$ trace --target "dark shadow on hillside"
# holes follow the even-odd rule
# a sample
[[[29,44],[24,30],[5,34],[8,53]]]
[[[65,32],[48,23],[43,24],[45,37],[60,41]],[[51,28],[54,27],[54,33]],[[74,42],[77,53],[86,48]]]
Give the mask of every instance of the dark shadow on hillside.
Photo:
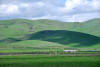
[[[72,43],[76,43],[79,45],[75,46],[72,47],[82,47],[84,46],[85,47],[86,46],[90,46],[100,43],[100,38],[92,35],[78,32],[71,31],[61,30],[44,30],[46,31],[41,31],[36,33],[27,35],[26,37],[28,37],[28,40],[41,40],[46,41],[59,43],[65,45],[74,44]]]

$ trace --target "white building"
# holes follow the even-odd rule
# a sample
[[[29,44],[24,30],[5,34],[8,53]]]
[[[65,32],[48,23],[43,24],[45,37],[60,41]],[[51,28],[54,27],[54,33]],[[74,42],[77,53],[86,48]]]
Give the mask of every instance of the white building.
[[[77,52],[79,50],[64,50],[64,52]]]

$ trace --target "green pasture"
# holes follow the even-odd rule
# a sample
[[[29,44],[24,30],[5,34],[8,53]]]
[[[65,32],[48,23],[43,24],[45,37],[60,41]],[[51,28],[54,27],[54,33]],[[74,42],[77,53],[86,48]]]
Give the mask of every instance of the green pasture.
[[[100,57],[73,57],[59,56],[42,56],[44,55],[38,56],[40,55],[36,56],[28,55],[25,55],[21,56],[0,56],[0,67],[99,67],[100,65]]]

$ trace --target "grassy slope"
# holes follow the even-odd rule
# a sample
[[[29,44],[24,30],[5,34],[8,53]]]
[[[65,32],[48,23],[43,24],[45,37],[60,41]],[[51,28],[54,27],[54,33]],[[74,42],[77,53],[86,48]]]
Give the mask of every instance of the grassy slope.
[[[10,45],[15,46],[27,46],[25,47],[30,46],[36,45],[38,46],[42,44],[45,46],[46,44],[46,46],[50,45],[55,46],[53,45],[59,46],[57,45],[62,46],[66,46],[67,44],[67,47],[97,47],[95,48],[100,47],[99,40],[100,40],[99,35],[100,37],[100,30],[99,32],[100,26],[99,28],[100,23],[100,19],[97,19],[85,22],[86,23],[65,23],[53,20],[34,20],[34,21],[22,19],[17,19],[13,20],[10,20],[0,21],[0,46]],[[47,34],[43,33],[40,32],[48,31],[47,32]],[[79,32],[83,32],[84,33],[79,33]],[[93,43],[92,46],[90,43]],[[69,35],[70,33],[72,35]],[[33,36],[37,35],[36,36],[36,37]],[[73,32],[76,31],[78,32]],[[93,35],[88,35],[91,34]],[[69,34],[67,34],[68,32]],[[89,38],[89,42],[88,41]],[[52,35],[53,34],[55,35]],[[64,38],[61,38],[62,37]],[[88,45],[90,46],[87,46]]]
[[[100,30],[99,32],[100,28],[100,19],[92,19],[94,20],[90,20],[83,23],[77,24],[80,26],[76,28],[76,31],[82,32],[94,35],[100,37]]]
[[[69,23],[65,24],[67,23],[62,23],[57,21],[47,20],[38,20],[34,21],[21,19],[15,19],[17,20],[12,20],[0,21],[0,39],[7,38],[9,38],[18,37],[16,38],[24,36],[26,34],[30,34],[31,33],[40,31],[45,30],[64,30],[72,28],[72,23]]]

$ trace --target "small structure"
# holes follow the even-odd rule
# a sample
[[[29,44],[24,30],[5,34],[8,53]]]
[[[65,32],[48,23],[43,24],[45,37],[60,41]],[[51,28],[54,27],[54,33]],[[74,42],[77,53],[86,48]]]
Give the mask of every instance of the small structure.
[[[69,52],[73,53],[78,51],[78,49],[74,48],[66,48],[65,47],[64,52]]]
[[[74,53],[72,52],[77,52],[79,50],[64,50],[64,52],[69,52]]]

